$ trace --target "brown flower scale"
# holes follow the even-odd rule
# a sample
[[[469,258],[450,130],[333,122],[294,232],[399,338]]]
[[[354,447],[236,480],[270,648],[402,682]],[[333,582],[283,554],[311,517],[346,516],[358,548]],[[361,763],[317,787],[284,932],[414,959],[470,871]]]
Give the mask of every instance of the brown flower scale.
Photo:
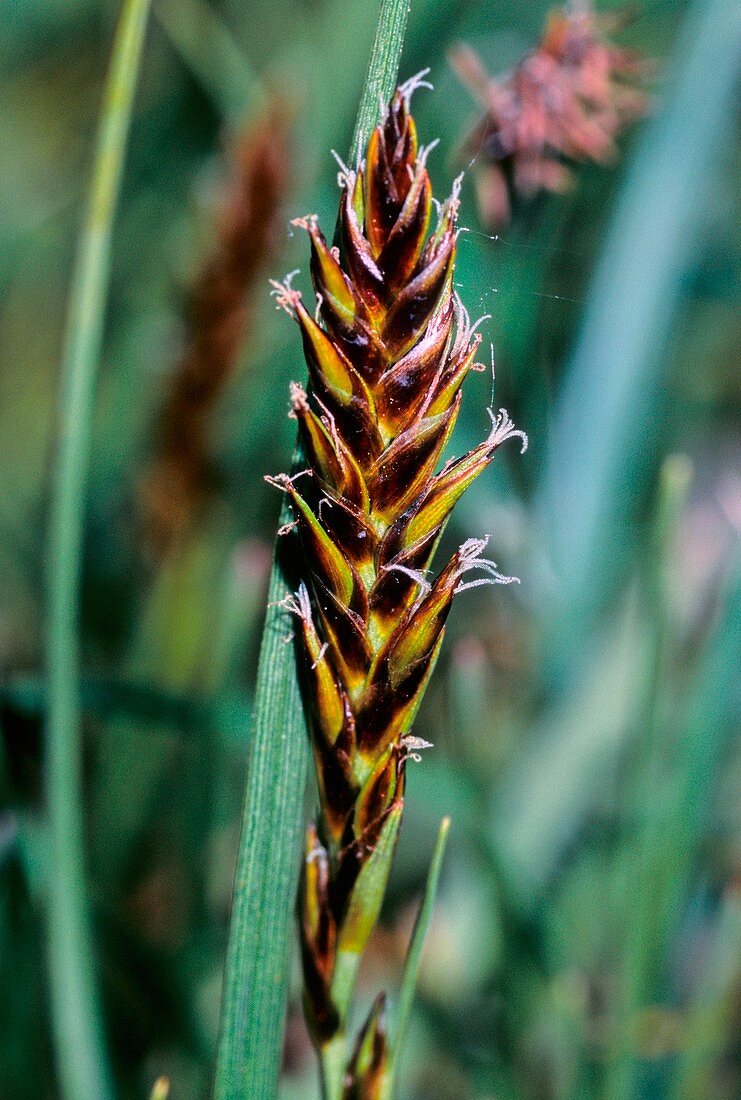
[[[298,220],[311,239],[311,271],[317,300],[315,316],[289,284],[274,284],[277,301],[300,325],[311,393],[294,383],[291,388],[292,415],[297,419],[308,467],[302,474],[268,479],[288,493],[306,561],[306,582],[285,605],[300,618],[321,809],[320,821],[308,831],[301,896],[301,931],[307,1019],[324,1059],[326,1095],[384,1096],[388,1057],[383,1000],[377,1000],[346,1072],[344,1068],[344,1034],[358,962],[378,916],[403,811],[405,761],[423,743],[409,732],[440,647],[454,593],[473,584],[509,582],[483,554],[485,540],[466,541],[433,581],[426,578],[431,559],[450,510],[508,437],[524,438],[503,411],[494,416],[490,436],[465,456],[438,466],[459,412],[461,384],[474,365],[480,340],[453,288],[456,239],[457,189],[441,209],[433,204],[430,180],[408,105],[414,80],[397,91],[368,144],[365,162],[357,171],[343,170],[340,210],[341,248],[329,247],[313,217]],[[462,580],[474,568],[485,574],[475,581]]]

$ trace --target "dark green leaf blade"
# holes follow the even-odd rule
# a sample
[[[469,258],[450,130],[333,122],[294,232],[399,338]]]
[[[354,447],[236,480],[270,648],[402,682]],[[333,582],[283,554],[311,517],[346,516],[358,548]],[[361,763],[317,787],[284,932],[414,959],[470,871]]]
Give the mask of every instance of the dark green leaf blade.
[[[303,819],[302,812],[307,773],[308,745],[293,646],[286,643],[286,613],[277,605],[290,590],[276,554],[268,595],[269,606],[262,640],[242,830],[236,871],[215,1086],[217,1100],[273,1096],[277,1084],[284,1018],[290,933],[298,872]]]

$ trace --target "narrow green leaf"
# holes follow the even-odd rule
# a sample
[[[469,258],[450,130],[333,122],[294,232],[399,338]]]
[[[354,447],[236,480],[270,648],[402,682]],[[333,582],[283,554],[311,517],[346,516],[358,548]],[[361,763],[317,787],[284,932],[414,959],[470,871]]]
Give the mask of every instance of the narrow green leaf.
[[[394,1094],[398,1086],[398,1067],[408,1027],[420,966],[422,952],[432,916],[451,821],[449,817],[444,817],[441,822],[426,883],[424,896],[418,913],[405,963],[401,986],[391,1058],[391,1094]]]
[[[269,601],[260,658],[242,832],[238,854],[214,1088],[215,1100],[265,1100],[276,1095],[285,1009],[289,940],[299,867],[308,751],[308,741],[298,682],[294,646],[283,644],[288,627],[283,610],[276,605],[291,591],[280,556],[276,553],[270,582]],[[364,147],[379,112],[380,97],[389,98],[397,76],[410,0],[383,0],[352,149]],[[291,519],[286,504],[281,522]]]
[[[409,12],[411,8],[411,0],[382,0],[376,33],[351,146],[351,165],[357,163],[362,156],[372,131],[378,121],[381,104],[389,100],[396,82]]]
[[[236,870],[215,1085],[216,1100],[274,1097],[280,1062],[287,980],[289,940],[299,865],[308,754],[308,741],[295,661],[295,648],[284,640],[290,628],[285,612],[276,604],[291,590],[277,552],[268,593],[269,603],[260,656],[242,832]]]
[[[49,960],[52,1022],[62,1096],[72,1100],[101,1100],[112,1095],[95,980],[85,878],[79,677],[78,597],[80,584],[86,476],[89,458],[92,404],[110,267],[111,235],[150,0],[125,0],[119,21],[102,104],[86,219],[81,234],[71,290],[62,361],[58,441],[49,534],[47,670],[48,682],[47,759],[47,798],[51,850],[48,907]]]

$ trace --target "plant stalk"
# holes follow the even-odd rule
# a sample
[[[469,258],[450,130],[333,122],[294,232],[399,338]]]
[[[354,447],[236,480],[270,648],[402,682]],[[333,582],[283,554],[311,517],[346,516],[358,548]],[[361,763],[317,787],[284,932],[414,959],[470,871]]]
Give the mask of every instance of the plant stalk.
[[[150,0],[126,0],[120,14],[101,110],[88,206],[75,264],[62,357],[58,439],[49,533],[48,582],[48,619],[46,653],[49,701],[47,730],[46,793],[50,838],[48,924],[52,1025],[62,1096],[70,1100],[104,1100],[112,1093],[95,978],[85,875],[81,756],[79,599],[86,475],[89,461],[93,395],[110,271],[111,235]]]
[[[330,1041],[323,1045],[320,1055],[320,1069],[322,1100],[342,1100],[344,1088],[344,1080],[347,1062],[347,1044],[345,1031],[341,1029]]]

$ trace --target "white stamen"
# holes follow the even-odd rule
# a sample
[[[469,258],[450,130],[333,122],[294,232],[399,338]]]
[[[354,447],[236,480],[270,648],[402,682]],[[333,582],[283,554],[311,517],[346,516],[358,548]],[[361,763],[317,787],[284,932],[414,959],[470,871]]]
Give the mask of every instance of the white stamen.
[[[338,174],[338,184],[342,187],[349,183],[353,173],[334,149],[332,149],[331,154],[340,168],[340,172]]]
[[[416,750],[424,750],[434,747],[434,744],[422,738],[409,734],[401,738],[401,744],[406,747]]]
[[[276,300],[276,308],[284,310],[290,316],[294,317],[297,304],[301,301],[301,293],[293,289],[291,284],[294,278],[300,273],[300,269],[295,269],[287,274],[282,282],[272,279],[268,281],[272,288],[270,294]]]
[[[406,82],[399,86],[399,91],[408,104],[411,97],[417,89],[422,88],[433,89],[433,85],[424,79],[430,72],[430,68],[427,67],[408,79]]]
[[[334,157],[340,168],[336,178],[338,187],[352,193],[356,179],[357,173],[349,168],[339,156],[335,150],[331,150],[332,156]],[[365,162],[362,162],[363,167]]]
[[[498,585],[496,584],[508,585],[512,583],[520,583],[520,579],[514,576],[508,577],[500,574],[496,574],[490,577],[482,578],[456,585],[454,592],[458,594],[470,589],[486,585]]]
[[[525,432],[514,427],[514,423],[505,409],[500,408],[498,416],[491,407],[487,411],[492,421],[492,430],[486,442],[489,449],[494,450],[510,437],[519,437],[521,441],[521,453],[525,453],[528,445],[528,438]]]
[[[459,198],[465,173],[461,172],[454,180],[452,186],[450,199],[448,200],[451,205],[455,203],[455,209],[456,213],[459,203]]]
[[[408,760],[412,760],[417,763],[421,762],[422,758],[418,750],[425,750],[433,747],[433,744],[421,738],[411,735],[405,735],[399,742],[400,746],[405,750],[404,754],[401,758],[400,762],[405,762]]]
[[[430,591],[432,586],[426,579],[422,571],[408,567],[402,564],[389,564],[382,567],[383,571],[388,572],[396,571],[404,574],[412,579],[422,588],[425,593]]]
[[[310,622],[312,618],[311,604],[308,590],[304,582],[301,582],[296,593],[290,593],[280,600],[270,605],[280,607],[295,615],[304,622]]]
[[[440,143],[440,139],[436,138],[426,146],[420,146],[418,150],[417,159],[417,167],[425,167],[427,159],[429,155]]]
[[[519,578],[515,577],[510,577],[500,573],[495,562],[480,556],[488,544],[490,536],[480,539],[472,538],[463,543],[459,549],[459,562],[455,575],[456,582],[469,571],[480,568],[490,576],[470,581],[456,584],[454,591],[457,594],[470,588],[474,588],[486,584],[503,584],[520,583]]]
[[[318,221],[318,214],[309,214],[292,219],[290,223],[291,226],[309,231],[317,225]]]
[[[322,517],[322,507],[326,505],[326,506],[330,508],[334,505],[332,501],[328,496],[324,495],[319,501],[317,508],[317,516],[321,521]]]
[[[492,314],[484,314],[477,319],[473,324],[469,326],[468,333],[469,341],[479,327],[486,321],[492,318]]]
[[[468,343],[468,336],[471,330],[470,316],[457,291],[454,295],[454,307],[456,318],[456,338],[451,353],[451,358],[456,357]]]
[[[314,472],[310,467],[291,476],[284,473],[276,475],[264,475],[264,480],[270,485],[283,491],[287,491],[289,486],[293,485],[293,482],[303,476],[314,476]]]
[[[300,383],[294,382],[290,382],[289,387],[289,394],[292,410],[292,414],[294,418],[297,411],[306,411],[309,409],[308,398],[306,391]]]

